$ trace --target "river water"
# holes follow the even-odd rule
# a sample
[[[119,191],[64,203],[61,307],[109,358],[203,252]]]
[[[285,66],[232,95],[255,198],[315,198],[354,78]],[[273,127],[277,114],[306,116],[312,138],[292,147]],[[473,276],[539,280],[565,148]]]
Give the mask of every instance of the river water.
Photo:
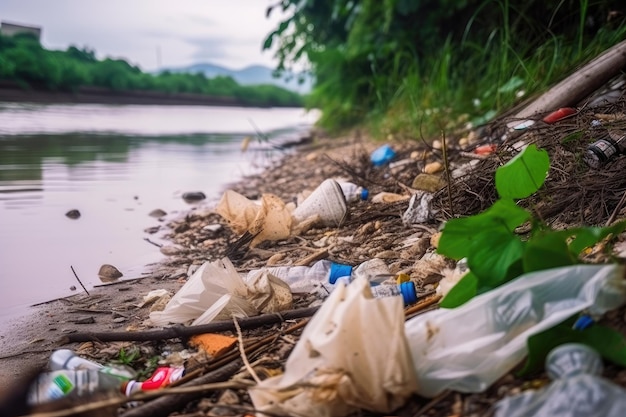
[[[183,106],[45,105],[0,103],[0,319],[23,314],[29,305],[73,294],[82,290],[71,268],[88,289],[101,283],[97,272],[102,264],[114,264],[129,279],[140,277],[146,265],[163,258],[158,248],[145,240],[146,229],[161,224],[150,212],[159,208],[173,217],[193,207],[181,198],[184,192],[201,191],[208,197],[202,204],[217,201],[226,187],[243,176],[260,172],[266,164],[282,155],[271,145],[299,139],[317,119],[317,113],[294,108],[250,108]],[[254,138],[246,152],[242,152],[241,144],[246,135]],[[82,216],[72,220],[65,213],[77,209]]]

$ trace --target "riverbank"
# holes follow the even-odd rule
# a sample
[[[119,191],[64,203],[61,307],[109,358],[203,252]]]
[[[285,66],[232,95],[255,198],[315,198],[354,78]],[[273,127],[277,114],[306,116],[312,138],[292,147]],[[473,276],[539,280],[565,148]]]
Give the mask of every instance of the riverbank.
[[[375,258],[383,259],[393,274],[406,273],[415,284],[422,299],[428,298],[453,262],[436,254],[434,234],[449,216],[473,214],[486,208],[495,197],[493,174],[496,167],[511,156],[511,150],[504,147],[497,152],[479,156],[472,151],[481,143],[476,136],[448,137],[448,165],[453,170],[471,165],[472,171],[465,176],[453,179],[451,187],[435,188],[429,220],[409,225],[401,219],[417,186],[416,178],[426,170],[443,182],[446,178],[440,143],[427,144],[416,140],[389,142],[397,154],[391,164],[375,168],[368,157],[381,143],[356,130],[341,137],[330,138],[317,131],[311,144],[299,147],[297,152],[284,158],[260,175],[248,177],[228,187],[251,199],[259,198],[263,193],[271,193],[288,203],[304,190],[312,190],[327,178],[344,178],[368,188],[371,196],[387,196],[350,205],[348,220],[339,228],[314,228],[295,236],[275,242],[265,242],[254,248],[232,231],[228,224],[209,207],[198,207],[176,218],[167,219],[160,229],[172,244],[160,249],[169,255],[165,262],[151,266],[143,279],[99,288],[88,296],[84,294],[40,306],[28,320],[16,324],[10,340],[1,338],[0,381],[15,381],[27,371],[25,364],[32,368],[43,365],[54,348],[64,346],[102,363],[118,358],[120,349],[139,349],[142,359],[133,364],[139,369],[146,367],[148,358],[191,348],[175,339],[134,342],[105,342],[99,341],[60,343],[64,336],[94,331],[131,332],[153,329],[145,322],[152,305],[142,305],[144,296],[151,290],[164,289],[173,295],[184,283],[192,270],[203,263],[228,256],[240,272],[271,265],[289,265],[317,258],[325,258],[353,265]],[[620,174],[626,167],[625,157],[618,159],[602,173],[603,178],[614,177],[615,183],[605,185],[604,209],[599,210],[596,199],[589,198],[587,181],[598,181],[598,172],[587,169],[582,173],[570,163],[574,154],[584,148],[585,138],[570,141],[564,149],[562,141],[568,130],[551,127],[529,135],[524,139],[548,150],[556,173],[543,186],[550,198],[535,206],[547,222],[561,226],[576,224],[582,211],[586,215],[584,223],[603,224],[615,211],[615,219],[624,219],[626,212],[618,203],[626,185]],[[460,394],[448,392],[434,400],[416,397],[395,414],[400,415],[485,415],[495,401],[523,389],[534,381],[544,385],[548,380],[544,374],[521,378],[510,372],[483,394]],[[298,331],[269,343],[257,372],[279,372],[299,335]],[[199,394],[206,402],[189,401],[177,411],[204,413],[223,403],[222,391]],[[293,323],[286,322],[243,331],[244,344],[248,346],[261,336],[282,334]],[[245,390],[231,390],[228,404],[251,409]],[[610,313],[606,319],[623,331],[624,308]],[[623,386],[626,382],[619,367],[607,366],[606,375]],[[573,123],[585,126],[592,113],[580,113]],[[310,306],[311,298],[297,299],[295,307]]]
[[[54,104],[63,104],[67,103],[84,104],[144,105],[186,105],[209,106],[250,107],[293,107],[293,105],[283,106],[277,104],[253,105],[246,101],[232,97],[212,97],[200,94],[184,93],[165,93],[153,91],[116,91],[99,87],[79,87],[75,92],[59,91],[52,91],[27,87],[21,87],[15,83],[0,80],[0,102],[6,102]]]

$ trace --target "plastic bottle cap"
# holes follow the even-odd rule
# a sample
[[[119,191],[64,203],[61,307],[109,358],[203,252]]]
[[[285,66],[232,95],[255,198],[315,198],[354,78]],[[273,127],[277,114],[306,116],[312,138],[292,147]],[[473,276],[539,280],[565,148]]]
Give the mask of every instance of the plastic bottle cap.
[[[331,262],[330,272],[329,279],[330,284],[334,285],[340,277],[349,277],[352,273],[352,266]]]
[[[407,282],[402,282],[399,286],[404,302],[404,304],[407,305],[415,303],[418,299],[416,291],[415,284],[411,281]]]
[[[369,192],[368,189],[363,188],[361,192],[361,200],[367,200],[369,196]]]
[[[395,155],[395,151],[388,145],[384,145],[373,151],[370,156],[371,162],[376,166],[383,165],[391,160]]]

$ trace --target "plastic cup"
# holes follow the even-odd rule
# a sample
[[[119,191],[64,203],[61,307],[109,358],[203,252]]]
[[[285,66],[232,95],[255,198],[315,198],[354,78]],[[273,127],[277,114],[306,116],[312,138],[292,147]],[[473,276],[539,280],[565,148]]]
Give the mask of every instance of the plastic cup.
[[[327,179],[320,184],[294,211],[293,216],[298,223],[315,216],[319,216],[319,219],[324,225],[338,227],[344,222],[347,214],[347,207],[345,197],[339,183],[332,179]]]
[[[603,364],[600,356],[598,352],[590,347],[583,344],[573,343],[567,343],[554,348],[547,356],[545,365],[548,376],[553,380],[562,379],[582,374],[601,375],[603,370]]]

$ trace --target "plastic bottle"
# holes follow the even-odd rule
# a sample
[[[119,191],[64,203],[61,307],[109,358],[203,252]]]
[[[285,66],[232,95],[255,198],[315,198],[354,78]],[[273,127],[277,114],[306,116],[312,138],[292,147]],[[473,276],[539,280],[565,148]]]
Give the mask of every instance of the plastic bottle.
[[[97,392],[120,392],[124,381],[113,375],[93,369],[76,369],[72,370],[59,370],[41,373],[30,388],[28,396],[28,402],[32,405],[40,404],[56,400],[65,397],[78,397]]]
[[[535,417],[585,417],[589,416],[622,417],[626,408],[626,390],[601,377],[603,367],[600,355],[593,349],[585,345],[574,343],[568,343],[551,350],[546,359],[546,370],[548,375],[553,381],[549,386],[537,391],[527,391],[515,396],[507,397],[495,404],[495,417],[521,417],[531,415]]]
[[[286,282],[289,286],[292,292],[308,293],[321,292],[327,294],[331,292],[335,285],[342,281],[348,284],[357,277],[364,276],[374,286],[381,282],[382,278],[387,279],[392,276],[383,260],[375,258],[361,264],[355,268],[349,265],[341,264],[326,260],[317,261],[311,266],[287,266],[266,268],[268,272]],[[373,292],[374,296],[381,296],[402,295],[406,304],[413,304],[417,299],[416,289],[413,282],[407,282],[396,286],[385,285],[380,287],[389,287],[390,289],[381,289]],[[251,280],[258,270],[249,271],[246,281]]]
[[[101,364],[79,357],[71,349],[58,349],[51,354],[49,361],[49,366],[52,371],[61,370],[91,369],[95,370],[99,370],[103,368]]]
[[[90,369],[99,371],[100,373],[104,373],[112,375],[121,380],[129,380],[135,377],[136,373],[132,369],[127,366],[119,365],[102,365],[93,361],[88,360],[78,356],[71,349],[58,349],[53,352],[49,360],[49,367],[51,371],[64,370],[69,370]]]
[[[355,202],[362,200],[367,200],[369,195],[369,191],[362,187],[350,182],[340,182],[339,184],[341,188],[346,200],[348,203]]]
[[[183,377],[185,371],[184,367],[158,367],[150,378],[142,382],[134,380],[129,381],[123,384],[122,391],[128,396],[129,396],[138,391],[147,391],[159,389],[169,385]]]

